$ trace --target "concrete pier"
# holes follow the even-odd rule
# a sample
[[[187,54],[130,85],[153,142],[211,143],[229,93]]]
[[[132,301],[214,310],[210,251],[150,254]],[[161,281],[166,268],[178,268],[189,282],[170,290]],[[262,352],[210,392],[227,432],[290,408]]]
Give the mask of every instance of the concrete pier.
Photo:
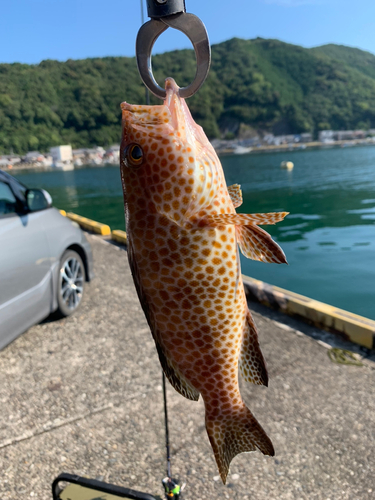
[[[51,499],[50,483],[60,472],[70,472],[133,488],[162,497],[161,480],[165,475],[164,422],[160,364],[133,285],[124,249],[108,242],[101,237],[89,235],[94,254],[96,278],[87,285],[86,296],[79,311],[70,318],[54,321],[49,320],[30,329],[0,353],[0,500]],[[191,402],[178,395],[168,384],[168,400],[172,462],[172,475],[187,483],[183,498],[187,500],[204,499],[278,500],[301,499],[346,500],[375,498],[375,363],[370,351],[342,341],[332,335],[254,303],[250,303],[260,334],[261,347],[268,365],[270,380],[269,388],[241,384],[241,394],[272,440],[276,451],[276,457],[264,457],[260,452],[240,455],[233,460],[226,487],[221,484],[205,430],[203,404]],[[362,357],[363,366],[337,365],[326,355],[330,345],[349,349]]]

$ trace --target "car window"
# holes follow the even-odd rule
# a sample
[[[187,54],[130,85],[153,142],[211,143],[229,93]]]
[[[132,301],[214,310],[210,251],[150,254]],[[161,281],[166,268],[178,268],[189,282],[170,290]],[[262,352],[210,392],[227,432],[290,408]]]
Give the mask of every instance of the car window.
[[[7,214],[16,213],[18,204],[16,198],[10,188],[6,183],[0,181],[0,216]]]

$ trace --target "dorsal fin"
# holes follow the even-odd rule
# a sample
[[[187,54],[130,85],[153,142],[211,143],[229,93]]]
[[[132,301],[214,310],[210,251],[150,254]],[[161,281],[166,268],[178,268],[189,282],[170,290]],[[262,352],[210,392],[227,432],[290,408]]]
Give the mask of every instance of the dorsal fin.
[[[231,199],[234,206],[234,208],[236,208],[242,205],[243,201],[241,187],[239,184],[233,184],[227,188],[229,194]]]

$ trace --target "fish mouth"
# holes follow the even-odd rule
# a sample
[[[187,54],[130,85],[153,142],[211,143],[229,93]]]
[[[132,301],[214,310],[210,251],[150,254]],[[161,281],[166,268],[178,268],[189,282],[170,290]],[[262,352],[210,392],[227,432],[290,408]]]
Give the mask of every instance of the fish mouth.
[[[124,119],[131,124],[144,125],[159,125],[169,122],[168,118],[175,114],[180,105],[179,88],[173,78],[167,78],[165,81],[165,87],[167,95],[163,104],[157,105],[140,105],[130,104],[126,102],[121,103],[121,107]]]
[[[165,114],[166,106],[162,105],[135,105],[124,102],[121,103],[122,115],[124,121],[129,125],[134,127],[141,126],[152,129],[151,128],[159,126],[165,123],[165,116],[163,116],[163,111]]]
[[[182,138],[191,138],[190,129],[194,122],[184,101],[179,95],[179,88],[174,79],[169,77],[165,80],[166,98],[163,104],[157,105],[136,105],[125,102],[121,103],[122,115],[124,121],[126,125],[136,129],[145,131],[152,136],[156,131],[158,135],[170,134],[172,131]]]

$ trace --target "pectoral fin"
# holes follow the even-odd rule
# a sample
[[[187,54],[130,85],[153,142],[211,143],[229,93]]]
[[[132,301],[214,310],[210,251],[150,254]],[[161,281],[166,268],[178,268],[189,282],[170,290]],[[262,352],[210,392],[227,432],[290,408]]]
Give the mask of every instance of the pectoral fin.
[[[211,227],[227,225],[236,225],[237,242],[244,256],[251,259],[265,262],[276,263],[287,263],[285,255],[279,245],[273,240],[269,234],[257,225],[274,224],[284,219],[288,212],[277,212],[275,213],[243,214],[222,214],[208,215],[198,221],[199,227]]]
[[[251,259],[271,263],[287,263],[285,255],[283,251],[280,247],[271,237],[266,231],[255,225],[251,225],[247,226],[236,226],[237,241],[241,251],[244,256]]]
[[[243,201],[241,188],[239,184],[233,184],[227,188],[234,207],[235,208],[236,208],[242,205]]]
[[[290,212],[276,212],[274,213],[243,214],[227,214],[219,215],[221,214],[209,215],[205,216],[203,220],[208,225],[234,225],[238,226],[259,225],[266,225],[275,224],[283,220],[284,218]]]

